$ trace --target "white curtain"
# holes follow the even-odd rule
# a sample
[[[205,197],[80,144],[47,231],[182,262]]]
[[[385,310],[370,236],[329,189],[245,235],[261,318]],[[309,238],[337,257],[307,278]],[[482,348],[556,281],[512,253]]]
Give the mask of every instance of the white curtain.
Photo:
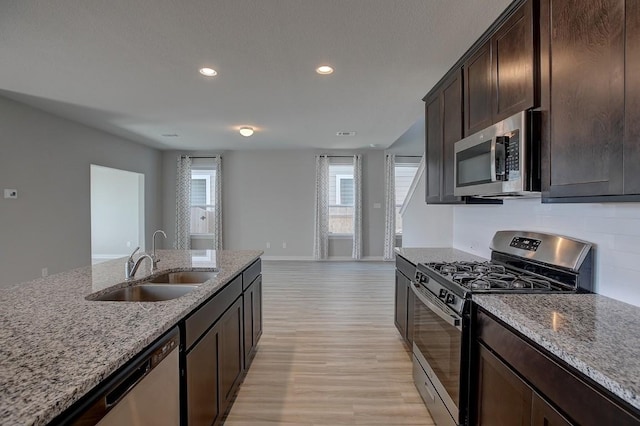
[[[191,167],[192,161],[190,157],[186,156],[182,156],[178,158],[177,168],[176,203],[176,234],[175,249],[189,250],[191,245],[190,236],[191,194]]]
[[[395,176],[395,155],[391,154],[386,154],[385,159],[385,235],[383,256],[384,260],[393,260],[395,256],[394,250],[395,242],[396,215]]]
[[[328,203],[329,181],[329,158],[325,155],[320,156],[316,156],[316,181],[315,190],[314,249],[313,251],[315,260],[328,259],[328,236],[329,232],[328,227],[329,206]]]
[[[216,176],[215,185],[215,214],[213,248],[220,251],[223,247],[222,230],[222,190],[222,160],[221,156],[215,156],[215,163]]]
[[[354,155],[353,161],[354,169],[354,208],[353,229],[353,241],[352,258],[358,260],[362,258],[362,179],[362,156],[358,154],[359,155]]]

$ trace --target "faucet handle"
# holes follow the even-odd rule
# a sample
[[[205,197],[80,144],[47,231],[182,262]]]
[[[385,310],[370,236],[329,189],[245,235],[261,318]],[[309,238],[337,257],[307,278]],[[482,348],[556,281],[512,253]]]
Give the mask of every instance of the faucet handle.
[[[129,257],[129,259],[132,259],[133,255],[135,255],[137,253],[140,248],[139,245],[131,254]]]

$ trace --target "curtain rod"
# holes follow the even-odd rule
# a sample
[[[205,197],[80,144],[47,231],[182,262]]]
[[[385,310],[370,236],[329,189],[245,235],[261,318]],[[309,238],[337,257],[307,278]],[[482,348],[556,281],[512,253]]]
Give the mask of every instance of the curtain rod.
[[[187,158],[198,159],[210,159],[220,157],[218,156],[195,156],[181,155],[181,158]]]

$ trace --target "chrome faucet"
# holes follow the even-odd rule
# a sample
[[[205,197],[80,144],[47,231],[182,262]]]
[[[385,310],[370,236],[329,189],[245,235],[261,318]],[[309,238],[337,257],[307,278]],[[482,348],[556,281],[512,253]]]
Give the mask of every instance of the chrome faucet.
[[[125,277],[127,281],[133,279],[140,265],[145,258],[147,258],[152,261],[152,266],[154,261],[152,257],[146,253],[141,255],[141,256],[138,260],[134,262],[133,258],[134,254],[138,251],[140,247],[137,247],[129,257],[125,264]]]
[[[166,233],[162,230],[156,230],[153,235],[152,240],[153,240],[152,253],[151,257],[153,262],[152,263],[152,270],[156,270],[157,269],[157,265],[160,260],[156,254],[156,235],[158,234],[162,234],[166,240],[167,236]]]

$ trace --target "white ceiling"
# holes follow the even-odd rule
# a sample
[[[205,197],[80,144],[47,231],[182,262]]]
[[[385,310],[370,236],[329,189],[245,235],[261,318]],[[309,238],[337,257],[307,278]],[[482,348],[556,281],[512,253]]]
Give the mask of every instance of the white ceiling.
[[[58,0],[0,0],[0,94],[51,112],[160,149],[209,150],[279,148],[356,149],[375,144],[387,148],[423,115],[422,97],[509,4],[510,0]],[[313,69],[325,62],[336,68],[334,75],[318,76]],[[219,71],[216,78],[204,79],[197,70],[208,65]],[[241,125],[255,126],[257,133],[246,139],[236,132]],[[355,137],[336,137],[336,131],[358,131]],[[176,133],[177,139],[161,136]]]

